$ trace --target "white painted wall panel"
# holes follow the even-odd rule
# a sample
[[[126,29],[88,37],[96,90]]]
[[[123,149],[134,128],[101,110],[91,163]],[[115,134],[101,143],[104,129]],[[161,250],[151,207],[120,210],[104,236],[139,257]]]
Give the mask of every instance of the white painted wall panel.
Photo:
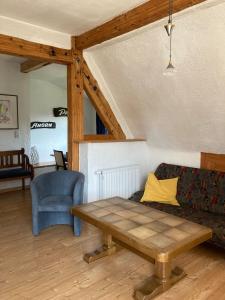
[[[80,169],[85,175],[85,195],[84,200],[90,202],[98,200],[98,177],[95,173],[98,169],[113,168],[131,165],[139,165],[140,169],[140,176],[141,186],[143,186],[145,182],[147,174],[151,168],[150,163],[150,151],[145,142],[127,142],[122,143],[90,143],[80,145]]]
[[[39,154],[40,162],[54,161],[54,157],[49,156],[53,153],[53,149],[61,150],[65,152],[67,151],[67,117],[57,117],[57,118],[53,116],[53,107],[67,107],[67,90],[55,85],[48,81],[38,80],[31,77],[30,84],[30,99],[31,105],[30,114],[31,122],[37,121],[44,122],[56,122],[56,129],[35,129],[30,131],[31,139],[31,146],[36,146]]]
[[[30,132],[29,127],[30,121],[29,110],[30,112],[29,95],[29,81],[26,75],[22,74],[19,69],[19,64],[15,62],[11,62],[4,60],[0,60],[0,94],[9,94],[18,95],[18,106],[19,122],[18,137],[15,137],[16,130],[0,130],[0,151],[6,150],[21,149],[21,146],[25,148],[26,153],[28,153],[30,146]],[[0,183],[0,188],[8,188],[13,186],[17,186],[18,182],[16,181],[10,182]]]

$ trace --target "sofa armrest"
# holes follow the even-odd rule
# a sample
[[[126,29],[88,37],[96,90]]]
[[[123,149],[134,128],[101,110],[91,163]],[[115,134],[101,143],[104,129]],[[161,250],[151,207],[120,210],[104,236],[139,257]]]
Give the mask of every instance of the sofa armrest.
[[[131,194],[131,197],[128,199],[135,202],[140,202],[141,198],[143,197],[144,191],[139,191],[135,192],[132,196]]]

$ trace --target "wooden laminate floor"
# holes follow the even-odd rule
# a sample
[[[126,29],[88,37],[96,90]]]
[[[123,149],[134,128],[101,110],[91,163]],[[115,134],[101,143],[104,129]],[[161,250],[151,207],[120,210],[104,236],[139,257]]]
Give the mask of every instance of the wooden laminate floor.
[[[116,299],[127,300],[132,299],[133,288],[153,273],[153,265],[127,250],[123,250],[111,257],[105,258],[91,265],[86,264],[82,259],[84,253],[93,250],[101,244],[101,237],[98,230],[89,225],[85,224],[81,238],[74,237],[69,226],[55,226],[42,232],[39,237],[33,237],[31,231],[31,205],[29,191],[22,192],[0,194],[0,300],[23,300],[27,299],[42,300],[73,300],[87,300],[91,299],[112,300]],[[208,299],[225,300],[225,256],[224,251],[203,245],[179,257],[176,261],[189,275],[168,291],[155,299],[160,300],[204,300]]]

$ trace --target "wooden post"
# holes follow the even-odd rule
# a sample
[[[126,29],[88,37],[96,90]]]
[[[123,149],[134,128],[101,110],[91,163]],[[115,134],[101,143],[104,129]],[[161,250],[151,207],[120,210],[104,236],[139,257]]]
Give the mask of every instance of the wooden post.
[[[74,170],[79,170],[79,143],[74,141],[83,140],[84,136],[83,113],[83,61],[82,51],[76,49],[75,47],[74,38],[72,38],[72,47],[73,63],[68,65],[67,77],[68,87],[68,159],[69,169]]]

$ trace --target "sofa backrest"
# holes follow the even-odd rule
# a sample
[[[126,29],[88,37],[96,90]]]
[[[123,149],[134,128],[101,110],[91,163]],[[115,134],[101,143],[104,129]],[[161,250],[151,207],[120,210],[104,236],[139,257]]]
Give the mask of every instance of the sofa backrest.
[[[159,179],[167,179],[177,177],[179,177],[177,191],[177,199],[181,206],[190,206],[194,208],[225,215],[225,172],[220,172],[201,169],[163,163],[158,166],[155,172],[156,177]]]

